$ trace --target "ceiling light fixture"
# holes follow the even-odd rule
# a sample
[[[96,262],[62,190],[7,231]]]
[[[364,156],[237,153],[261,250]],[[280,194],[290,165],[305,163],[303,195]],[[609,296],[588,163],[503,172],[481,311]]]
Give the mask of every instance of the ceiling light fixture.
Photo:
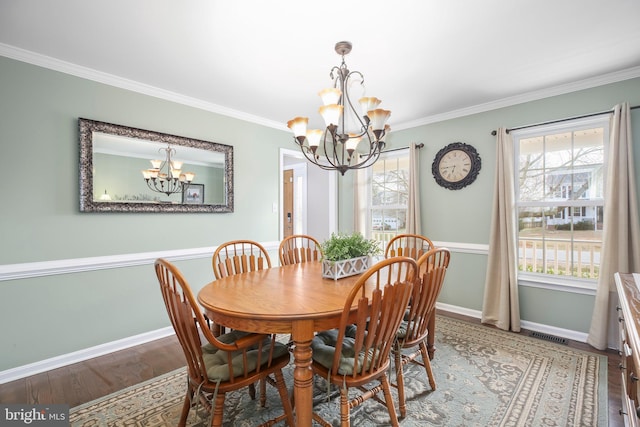
[[[335,51],[342,56],[342,64],[331,69],[330,76],[334,81],[334,87],[322,90],[319,94],[324,104],[318,109],[326,124],[325,130],[315,129],[307,130],[308,117],[297,117],[286,123],[293,132],[295,140],[308,160],[326,170],[338,170],[343,176],[348,169],[359,169],[369,167],[377,161],[385,144],[383,138],[389,133],[390,127],[386,123],[391,113],[391,111],[377,108],[381,101],[377,98],[364,96],[357,100],[363,113],[359,114],[353,104],[352,98],[355,84],[359,83],[364,93],[364,75],[358,71],[351,71],[347,68],[344,58],[352,49],[352,44],[346,41],[342,41],[335,44]],[[318,149],[322,141],[322,150]],[[359,144],[362,140],[366,144]]]
[[[142,171],[143,176],[149,188],[153,191],[166,194],[168,196],[175,193],[182,193],[187,189],[195,177],[195,173],[189,172],[182,173],[181,169],[183,164],[181,161],[172,160],[172,157],[176,154],[176,150],[168,144],[166,148],[160,148],[158,151],[165,154],[165,160],[150,160],[152,168]]]

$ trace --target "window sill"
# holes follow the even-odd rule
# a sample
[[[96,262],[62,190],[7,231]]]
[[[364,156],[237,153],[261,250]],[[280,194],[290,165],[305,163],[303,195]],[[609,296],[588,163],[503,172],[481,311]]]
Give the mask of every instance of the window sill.
[[[547,275],[527,273],[518,273],[518,285],[565,292],[595,296],[596,292],[597,280],[589,279],[584,279],[570,278]]]

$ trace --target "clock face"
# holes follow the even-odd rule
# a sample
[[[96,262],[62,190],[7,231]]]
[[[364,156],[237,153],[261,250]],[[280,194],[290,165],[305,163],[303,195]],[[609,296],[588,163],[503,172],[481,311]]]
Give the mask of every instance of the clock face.
[[[455,142],[441,149],[436,155],[432,165],[432,173],[437,183],[443,187],[453,190],[459,190],[474,182],[481,168],[481,159],[474,147],[470,145],[459,142]]]
[[[449,182],[459,182],[469,174],[471,170],[471,158],[465,151],[459,150],[451,150],[444,154],[444,155],[440,161],[438,167],[441,177]]]

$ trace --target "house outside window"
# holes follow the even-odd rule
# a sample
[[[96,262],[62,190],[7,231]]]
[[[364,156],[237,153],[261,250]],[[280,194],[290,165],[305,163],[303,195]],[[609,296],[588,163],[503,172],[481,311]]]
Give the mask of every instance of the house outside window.
[[[367,232],[369,236],[381,242],[383,249],[392,237],[405,232],[407,215],[409,190],[409,151],[404,149],[383,154],[377,162],[367,170],[368,218]]]
[[[609,117],[605,115],[512,131],[515,151],[517,173],[515,185],[518,228],[517,240],[519,280],[557,283],[594,288],[600,271],[600,261],[602,248],[606,157],[609,131]]]

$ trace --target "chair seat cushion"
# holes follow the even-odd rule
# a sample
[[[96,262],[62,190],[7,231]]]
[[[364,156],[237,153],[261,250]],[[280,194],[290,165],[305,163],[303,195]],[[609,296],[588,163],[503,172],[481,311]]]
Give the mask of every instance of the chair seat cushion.
[[[407,334],[409,323],[407,320],[403,320],[400,324],[400,325],[396,334],[396,338],[401,340],[405,338]]]
[[[313,339],[311,344],[313,360],[328,369],[332,369],[334,354],[335,354],[338,335],[338,329],[319,332]],[[342,375],[352,375],[354,372],[354,367],[356,359],[354,347],[355,343],[354,332],[348,329],[356,327],[351,325],[347,330],[343,341],[338,370],[338,373]],[[359,369],[360,372],[362,368],[365,360],[365,354],[361,352],[357,356]],[[370,362],[371,355],[366,359]],[[369,363],[367,363],[365,368],[368,368]]]
[[[202,346],[203,354],[203,358],[207,371],[207,375],[211,381],[228,381],[231,376],[231,372],[228,362],[228,352],[218,349],[209,343]],[[234,377],[240,376],[244,374],[244,368],[243,355],[242,351],[237,351],[232,353],[232,369]],[[257,368],[258,357],[260,353],[257,348],[247,351],[247,369],[249,373]],[[230,332],[217,337],[223,343],[230,344],[241,337],[247,335],[247,332],[234,330]],[[262,348],[260,359],[262,366],[268,362],[271,345],[270,339],[266,338],[265,343]],[[289,352],[285,344],[276,342],[273,348],[273,360]]]

